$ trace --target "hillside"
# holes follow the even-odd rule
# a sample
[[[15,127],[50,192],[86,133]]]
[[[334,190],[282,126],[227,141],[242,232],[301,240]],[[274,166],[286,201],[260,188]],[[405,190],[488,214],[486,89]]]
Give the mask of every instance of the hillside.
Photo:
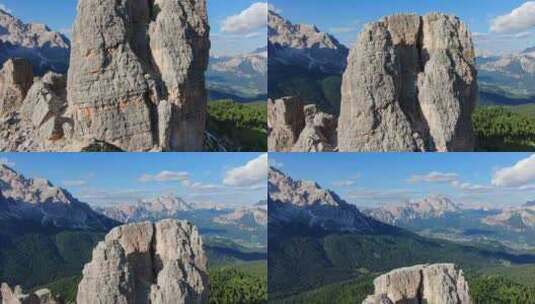
[[[268,242],[270,271],[269,275],[269,291],[275,302],[292,299],[309,299],[305,294],[325,293],[333,297],[357,293],[365,295],[369,287],[368,281],[374,274],[386,272],[399,267],[427,263],[456,263],[467,271],[471,271],[504,264],[514,264],[535,263],[535,255],[515,255],[498,248],[463,245],[452,242],[423,237],[400,228],[384,224],[375,223],[373,219],[365,217],[361,218],[364,230],[341,230],[336,227],[346,227],[336,223],[333,217],[329,226],[311,225],[302,214],[310,214],[315,206],[329,204],[313,192],[320,191],[314,183],[295,181],[290,179],[283,183],[269,178],[269,199],[270,209],[269,222],[269,238]],[[354,285],[350,284],[338,292],[326,287],[351,281],[358,282]],[[303,204],[301,198],[315,197],[321,199],[311,200],[309,204]],[[345,211],[339,209],[339,215],[345,221],[348,217]],[[325,219],[315,217],[312,221],[320,223]],[[284,202],[280,202],[281,197],[292,198]]]

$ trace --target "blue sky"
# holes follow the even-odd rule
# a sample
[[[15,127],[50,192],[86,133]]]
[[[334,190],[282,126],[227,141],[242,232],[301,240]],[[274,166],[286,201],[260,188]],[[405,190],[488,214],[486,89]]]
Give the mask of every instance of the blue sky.
[[[188,201],[207,206],[227,206],[231,207],[251,205],[266,198],[267,155],[256,153],[121,153],[117,154],[67,153],[0,153],[0,163],[6,164],[27,177],[39,177],[48,179],[55,185],[67,189],[79,199],[94,205],[108,205],[118,203],[133,203],[139,199],[155,197],[164,194],[174,194]]]
[[[236,24],[246,24],[237,31],[230,28],[227,31],[221,30],[226,20],[230,17],[238,15],[249,8],[256,3],[262,3],[266,6],[266,2],[262,2],[253,0],[234,0],[230,1],[218,0],[207,0],[208,4],[209,16],[212,38],[212,53],[216,55],[230,55],[244,53],[266,45],[267,33],[265,26],[266,17],[260,18],[252,10],[235,19]],[[25,22],[36,22],[46,24],[54,30],[61,31],[65,33],[69,32],[75,19],[77,0],[0,0],[0,8],[2,5],[6,8],[13,14]],[[253,18],[257,20],[250,20]]]
[[[476,44],[479,50],[497,53],[516,51],[535,46],[535,2],[526,0],[475,0],[465,1],[443,0],[343,0],[326,1],[322,0],[270,0],[269,3],[275,7],[285,17],[294,23],[316,24],[321,30],[332,33],[343,43],[350,45],[355,41],[364,24],[377,20],[384,16],[396,13],[414,13],[423,14],[435,11],[457,15],[468,24],[475,37]],[[516,14],[511,14],[513,10],[522,7]],[[492,24],[498,25],[493,29]],[[495,19],[500,16],[504,16],[500,19]]]
[[[535,155],[523,153],[438,153],[429,154],[409,153],[385,153],[375,154],[371,153],[289,154],[270,154],[270,164],[279,168],[284,172],[296,179],[315,181],[325,188],[332,189],[347,201],[357,205],[370,207],[385,204],[396,205],[409,200],[417,200],[432,195],[444,195],[468,207],[517,206],[535,199]]]

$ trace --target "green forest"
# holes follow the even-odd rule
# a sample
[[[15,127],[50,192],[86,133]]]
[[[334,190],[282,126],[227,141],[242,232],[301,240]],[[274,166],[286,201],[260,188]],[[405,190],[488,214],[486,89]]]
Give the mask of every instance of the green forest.
[[[218,100],[209,102],[208,107],[207,129],[209,133],[215,136],[227,151],[247,152],[258,151],[267,151],[267,106],[266,101],[250,103],[240,103],[229,100]]]
[[[530,106],[510,106],[512,107],[498,106],[480,107],[476,109],[473,118],[474,128],[476,136],[476,150],[482,152],[487,151],[498,152],[513,151],[517,152],[524,151],[531,151],[535,150],[535,105]]]

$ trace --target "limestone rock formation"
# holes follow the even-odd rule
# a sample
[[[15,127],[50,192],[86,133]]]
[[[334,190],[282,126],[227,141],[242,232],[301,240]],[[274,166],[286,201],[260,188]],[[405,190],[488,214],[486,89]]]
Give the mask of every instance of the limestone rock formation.
[[[303,101],[298,97],[285,97],[277,100],[268,100],[268,146],[270,151],[287,152],[291,151],[296,152],[321,152],[334,151],[336,146],[336,136],[337,122],[334,116],[319,111],[315,105],[309,105],[305,106]]]
[[[20,286],[17,286],[12,290],[7,283],[2,283],[0,290],[0,299],[2,304],[59,304],[63,303],[59,298],[55,297],[49,289],[41,289],[34,292],[30,294],[24,294]]]
[[[0,117],[18,110],[21,106],[33,82],[33,76],[32,67],[30,63],[23,59],[10,59],[4,63],[3,67],[0,71]]]
[[[196,227],[186,221],[165,220],[154,224],[148,222],[125,225],[113,229],[106,237],[104,241],[100,242],[94,250],[92,261],[84,266],[83,277],[78,287],[77,304],[121,304],[142,303],[165,304],[198,303],[207,303],[207,289],[206,258],[203,248],[202,241]]]
[[[462,271],[453,264],[434,264],[432,265],[420,265],[397,269],[390,272],[379,277],[374,280],[375,290],[375,294],[368,297],[363,303],[364,304],[424,303],[443,304],[470,304],[469,288]]]
[[[190,151],[201,150],[203,146],[207,98],[204,83],[204,72],[208,66],[209,40],[209,30],[205,0],[185,1],[174,1],[157,0],[153,1],[135,0],[118,1],[83,0],[78,3],[78,14],[73,30],[73,39],[68,82],[68,100],[74,123],[74,139],[99,139],[129,151],[147,151],[152,149]]]
[[[0,65],[12,58],[22,58],[31,63],[35,74],[41,76],[50,70],[59,73],[65,73],[68,68],[69,60],[70,42],[63,34],[50,30],[45,24],[31,23],[25,23],[18,19],[8,12],[0,9]]]
[[[297,141],[301,132],[305,126],[304,103],[299,97],[287,97],[275,100],[268,99],[268,146],[270,151],[286,152],[291,150],[293,146]]]
[[[349,56],[347,69],[343,76],[341,110],[338,133],[338,147],[340,151],[469,151],[474,149],[474,140],[471,116],[478,98],[478,86],[476,76],[474,47],[469,30],[458,18],[446,15],[433,13],[422,17],[415,15],[394,15],[366,26]]]
[[[302,131],[297,141],[292,149],[295,152],[324,152],[335,151],[337,139],[336,133],[337,127],[337,119],[332,115],[319,111],[315,105],[308,105],[304,107],[305,117],[305,127]]]

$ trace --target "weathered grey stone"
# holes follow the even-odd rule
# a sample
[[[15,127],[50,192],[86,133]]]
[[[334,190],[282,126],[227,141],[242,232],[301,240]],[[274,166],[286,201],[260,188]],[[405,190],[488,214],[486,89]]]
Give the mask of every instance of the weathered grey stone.
[[[183,221],[165,220],[154,224],[148,222],[126,225],[115,228],[108,234],[103,242],[99,243],[93,253],[93,260],[84,267],[83,278],[78,287],[77,304],[151,303],[156,304],[207,303],[207,287],[206,260],[200,236],[196,228],[191,224]]]
[[[20,286],[16,286],[13,290],[5,283],[2,283],[0,290],[0,299],[2,304],[59,304],[64,303],[56,297],[54,297],[49,289],[42,289],[38,290],[33,293],[29,294],[24,294]]]
[[[362,304],[397,303],[417,304],[422,303],[445,304],[470,304],[469,288],[462,271],[452,264],[434,264],[432,265],[420,265],[397,269],[379,277],[374,280],[375,290],[375,294],[368,297]]]
[[[209,45],[208,35],[209,31],[205,0],[186,1],[108,0],[81,0],[78,5],[78,14],[73,31],[73,41],[68,86],[68,99],[74,121],[74,138],[104,140],[126,151],[148,151],[158,146],[181,151],[202,150],[206,110],[206,94],[204,86],[204,72],[207,67]],[[172,120],[169,124],[169,142],[160,143],[158,105],[163,98],[172,104]]]
[[[49,141],[60,140],[64,135],[63,126],[64,122],[70,120],[62,116],[67,108],[66,93],[66,78],[64,75],[48,72],[42,79],[36,80],[28,92],[20,111],[23,120],[27,121],[31,127],[35,129],[34,138],[40,142],[45,143]]]
[[[304,102],[298,97],[286,97],[276,100],[268,99],[268,145],[269,151],[284,152],[290,151],[298,139],[300,134],[305,126]]]
[[[332,115],[325,113],[319,111],[315,105],[306,105],[304,111],[306,124],[292,150],[295,152],[327,152],[334,151],[336,148],[337,135],[336,137],[337,123],[337,119]]]
[[[398,15],[387,17],[381,21],[367,25],[350,54],[346,71],[343,78],[341,112],[338,131],[338,147],[340,151],[470,151],[474,149],[474,140],[471,117],[478,98],[478,88],[476,76],[474,47],[468,29],[458,18],[441,14],[430,14],[423,17],[412,15]]]
[[[31,63],[23,59],[10,59],[4,63],[3,67],[0,71],[0,117],[18,110],[21,106],[24,99],[33,82],[33,75]]]

